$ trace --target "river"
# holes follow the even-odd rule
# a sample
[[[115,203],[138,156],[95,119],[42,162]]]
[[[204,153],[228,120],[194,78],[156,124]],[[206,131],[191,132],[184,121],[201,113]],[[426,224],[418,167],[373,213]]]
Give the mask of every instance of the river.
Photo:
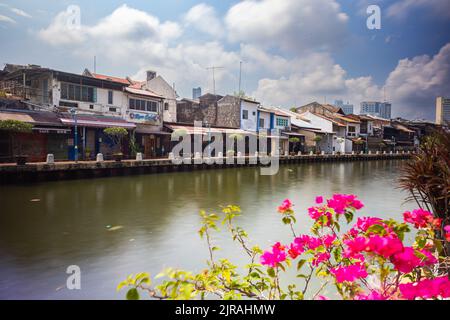
[[[334,193],[355,193],[365,204],[362,214],[390,218],[401,218],[401,213],[414,207],[413,203],[403,203],[407,194],[396,187],[396,179],[405,160],[380,161],[283,165],[276,176],[261,176],[258,168],[241,168],[83,180],[52,182],[19,186],[0,186],[0,299],[123,299],[125,292],[115,292],[116,285],[129,274],[144,271],[156,275],[166,266],[198,271],[206,264],[207,248],[197,233],[199,226],[199,210],[215,211],[219,205],[234,204],[241,206],[243,212],[236,222],[249,233],[253,243],[265,248],[277,241],[288,243],[291,239],[289,229],[281,223],[276,207],[287,197],[294,202],[298,218],[297,233],[307,232],[311,222],[305,209],[312,205],[316,195],[330,196]],[[214,242],[223,249],[216,253],[242,265],[245,261],[238,247],[229,240],[226,231],[214,236]],[[67,277],[66,268],[70,265],[78,265],[81,270],[81,290],[68,290],[65,286]]]

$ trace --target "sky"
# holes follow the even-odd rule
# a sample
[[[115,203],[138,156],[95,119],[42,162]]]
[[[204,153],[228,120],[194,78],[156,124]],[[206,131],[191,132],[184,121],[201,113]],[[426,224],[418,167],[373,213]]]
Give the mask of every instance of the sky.
[[[113,1],[19,0],[0,0],[0,63],[34,64],[79,74],[86,68],[93,70],[95,55],[97,73],[144,80],[146,70],[154,70],[175,86],[180,98],[192,96],[192,88],[200,86],[204,93],[213,91],[212,66],[221,67],[215,71],[216,94],[232,94],[238,91],[240,63],[242,61],[241,89],[266,106],[280,106],[286,108],[303,105],[314,101],[332,103],[338,98],[355,105],[356,114],[362,101],[382,101],[386,99],[392,103],[393,115],[414,119],[435,119],[435,100],[437,96],[450,96],[450,0],[244,0],[240,1],[148,0]],[[381,29],[368,30],[366,22],[369,16],[366,9],[371,5],[378,5],[381,10]]]

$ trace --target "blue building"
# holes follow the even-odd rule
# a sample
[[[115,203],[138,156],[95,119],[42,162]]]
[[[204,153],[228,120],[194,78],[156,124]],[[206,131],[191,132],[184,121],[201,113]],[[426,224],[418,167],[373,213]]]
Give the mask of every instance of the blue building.
[[[202,96],[202,92],[201,87],[197,87],[199,88],[193,88],[193,100],[195,100],[199,99],[200,96]]]
[[[385,102],[361,102],[361,106],[360,113],[362,115],[370,115],[375,116],[386,119],[391,119],[391,103]]]
[[[350,114],[354,114],[354,108],[353,104],[349,104],[349,102],[346,103],[348,104],[344,104],[343,100],[335,100],[334,106],[341,108],[346,115]]]

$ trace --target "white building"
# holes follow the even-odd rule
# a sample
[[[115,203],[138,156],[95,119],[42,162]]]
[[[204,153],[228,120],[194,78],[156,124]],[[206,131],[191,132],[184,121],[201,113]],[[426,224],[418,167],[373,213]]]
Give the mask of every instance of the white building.
[[[141,89],[147,89],[164,98],[163,113],[163,120],[166,122],[177,122],[177,98],[178,96],[173,86],[170,85],[162,76],[158,75],[153,71],[147,71],[147,78],[145,83]]]
[[[240,106],[241,120],[240,118],[241,129],[248,131],[255,132],[258,130],[258,110],[260,103],[256,101],[250,100],[251,99],[240,98]]]
[[[347,152],[351,152],[352,145],[350,141],[346,137],[347,125],[346,123],[307,111],[307,112],[301,114],[301,116],[309,120],[314,127],[319,128],[326,133],[325,138],[321,140],[318,144],[322,151],[325,151],[326,153],[339,152],[343,153]]]
[[[438,97],[437,96],[436,103],[436,124],[443,125],[447,124],[447,126],[450,122],[450,98]]]

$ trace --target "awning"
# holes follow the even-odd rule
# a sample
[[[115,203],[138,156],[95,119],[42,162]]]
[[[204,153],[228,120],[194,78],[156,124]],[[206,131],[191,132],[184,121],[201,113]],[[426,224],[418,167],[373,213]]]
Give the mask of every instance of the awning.
[[[136,127],[136,133],[145,134],[165,135],[171,135],[171,133],[163,131],[160,130],[160,127],[156,127],[154,126],[137,124]]]
[[[0,112],[0,119],[1,121],[8,120],[15,120],[29,123],[33,123],[35,122],[33,118],[27,114],[22,113],[4,112]]]
[[[285,132],[282,134],[290,136],[304,137],[304,135],[299,133],[289,132]]]
[[[133,129],[137,126],[136,125],[132,123],[124,121],[111,121],[95,120],[77,119],[77,126],[86,127],[106,128],[111,127],[122,127],[126,129]],[[71,126],[75,126],[75,120],[72,119],[62,118],[61,121],[64,124]]]
[[[183,130],[189,135],[195,134],[196,135],[207,135],[210,133],[232,134],[249,135],[257,135],[256,132],[251,132],[239,129],[225,128],[218,128],[196,127],[190,126],[172,125],[166,125],[167,128],[174,131],[179,130]]]

